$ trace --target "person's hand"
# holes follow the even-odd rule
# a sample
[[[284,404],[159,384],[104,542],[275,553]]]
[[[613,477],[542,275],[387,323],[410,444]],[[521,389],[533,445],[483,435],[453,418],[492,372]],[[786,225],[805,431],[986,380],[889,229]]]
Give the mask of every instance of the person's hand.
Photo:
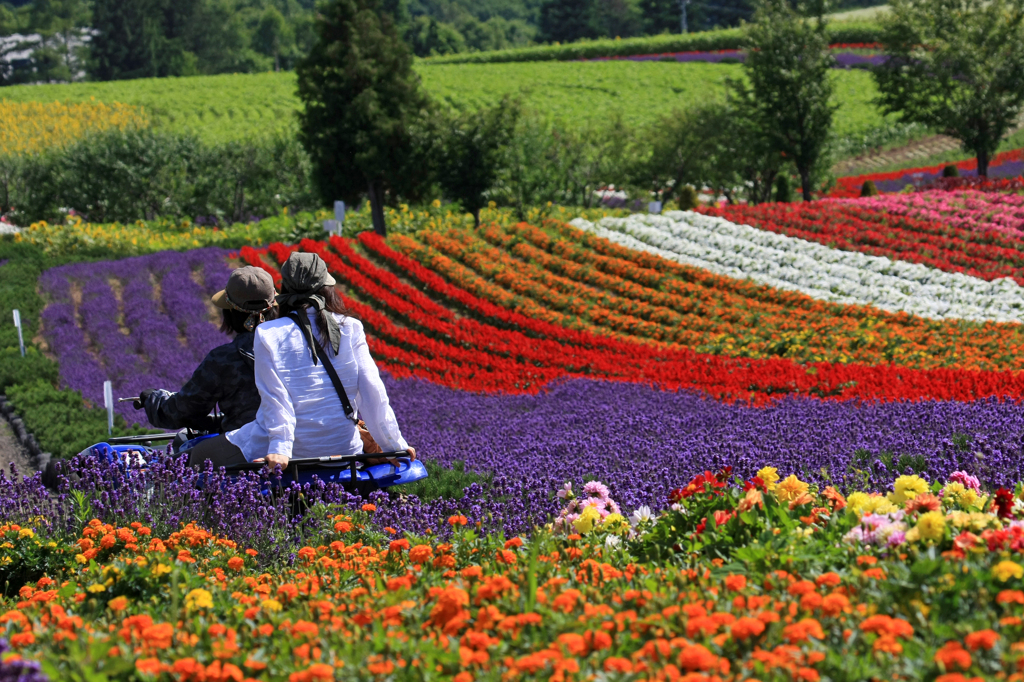
[[[411,461],[416,461],[417,456],[415,448],[409,446],[406,450],[408,454]]]
[[[289,456],[277,454],[269,454],[262,460],[266,462],[268,468],[272,470],[279,469],[284,470],[288,465],[290,460]]]
[[[156,389],[146,389],[141,392],[138,399],[134,400],[132,404],[135,410],[139,410],[144,408],[149,398],[152,394],[156,392]]]

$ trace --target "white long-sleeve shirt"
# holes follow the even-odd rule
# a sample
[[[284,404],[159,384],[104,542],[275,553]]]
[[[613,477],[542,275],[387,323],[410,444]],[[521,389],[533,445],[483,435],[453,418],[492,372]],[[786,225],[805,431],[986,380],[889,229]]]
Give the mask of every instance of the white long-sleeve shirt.
[[[314,366],[308,345],[298,325],[291,319],[284,318],[260,324],[256,329],[254,346],[256,383],[262,401],[254,421],[226,434],[229,441],[240,448],[249,462],[274,453],[296,458],[305,458],[362,453],[362,441],[354,424],[345,416],[340,399],[323,365],[323,358]],[[362,324],[358,320],[334,314],[341,332],[339,352],[331,361],[358,416],[365,421],[367,429],[385,452],[405,450],[409,447],[402,436],[376,365],[369,352]],[[333,352],[319,335],[314,316],[310,313],[313,333],[328,354]]]

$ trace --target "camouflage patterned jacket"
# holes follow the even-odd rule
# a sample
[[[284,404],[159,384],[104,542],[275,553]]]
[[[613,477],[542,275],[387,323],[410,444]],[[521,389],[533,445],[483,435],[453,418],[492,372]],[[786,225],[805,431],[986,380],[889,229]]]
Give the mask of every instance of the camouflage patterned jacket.
[[[144,406],[148,420],[154,427],[168,429],[192,428],[196,430],[224,432],[235,429],[254,420],[260,404],[260,397],[254,379],[254,333],[248,332],[237,335],[232,342],[213,349],[202,362],[182,389],[174,394],[162,389],[151,394]],[[219,424],[208,416],[213,410],[217,404],[224,416]]]

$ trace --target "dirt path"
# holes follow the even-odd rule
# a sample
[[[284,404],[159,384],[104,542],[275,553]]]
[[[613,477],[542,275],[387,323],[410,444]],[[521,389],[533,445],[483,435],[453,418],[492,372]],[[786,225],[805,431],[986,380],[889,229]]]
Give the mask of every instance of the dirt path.
[[[865,155],[846,160],[834,166],[834,171],[838,176],[849,175],[858,170],[858,174],[870,172],[875,169],[917,159],[924,159],[931,156],[956,150],[960,148],[960,142],[952,138],[940,135],[936,135],[920,139],[908,145],[878,153]]]
[[[915,141],[905,146],[871,154],[867,154],[842,161],[834,166],[833,171],[839,178],[848,175],[870,173],[877,169],[920,159],[926,159],[933,156],[961,149],[961,143],[956,139],[941,135],[933,135]],[[1018,124],[1010,129],[1007,136],[1011,135],[1024,128],[1024,120],[1018,119]]]
[[[4,419],[0,418],[0,466],[5,475],[9,475],[11,462],[15,462],[20,473],[25,474],[30,473],[32,469],[28,462],[27,454],[17,441],[9,424]]]

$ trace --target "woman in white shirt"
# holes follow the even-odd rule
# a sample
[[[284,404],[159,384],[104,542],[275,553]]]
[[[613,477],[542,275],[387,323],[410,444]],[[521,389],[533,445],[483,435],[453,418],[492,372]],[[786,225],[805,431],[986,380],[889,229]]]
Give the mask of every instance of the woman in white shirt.
[[[335,282],[323,260],[315,254],[295,252],[283,266],[279,318],[258,326],[254,343],[255,377],[261,400],[255,420],[220,437],[199,444],[192,452],[190,464],[211,460],[216,467],[245,462],[264,462],[273,467],[286,467],[290,459],[363,453],[363,442],[355,421],[360,417],[374,439],[385,452],[407,451],[414,458],[416,453],[403,438],[376,365],[369,352],[362,323],[345,315],[345,308],[334,287]],[[334,368],[352,408],[349,415],[326,369],[327,362]]]

